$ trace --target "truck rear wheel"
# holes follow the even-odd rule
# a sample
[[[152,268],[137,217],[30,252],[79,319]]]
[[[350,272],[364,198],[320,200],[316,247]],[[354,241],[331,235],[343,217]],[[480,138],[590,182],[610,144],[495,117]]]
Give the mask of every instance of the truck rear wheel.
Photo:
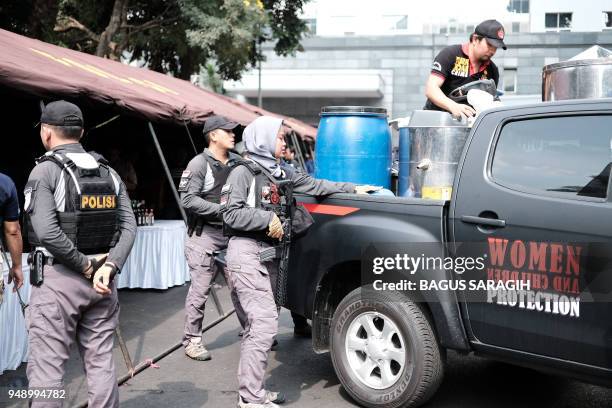
[[[341,301],[334,314],[331,331],[331,355],[335,371],[346,391],[358,402],[367,407],[387,408],[404,407],[415,407],[427,401],[436,391],[442,379],[443,373],[443,365],[441,351],[430,323],[419,306],[401,293],[393,292],[379,292],[358,287]]]

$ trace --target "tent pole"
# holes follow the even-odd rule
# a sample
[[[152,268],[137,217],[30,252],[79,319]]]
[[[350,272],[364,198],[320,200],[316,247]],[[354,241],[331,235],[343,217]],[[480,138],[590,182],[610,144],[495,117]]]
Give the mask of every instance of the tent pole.
[[[183,122],[188,136],[192,146],[195,154],[198,154],[197,148],[196,147],[192,136],[189,129],[186,121]]]
[[[305,161],[303,156],[303,152],[302,151],[301,146],[298,141],[298,138],[295,131],[291,131],[290,138],[291,136],[292,143],[294,147],[294,151],[296,152],[296,158],[298,162],[298,163],[303,170],[306,171]]]
[[[176,189],[169,169],[160,145],[157,137],[151,122],[148,122],[148,127],[158,153],[161,162],[163,167],[172,192],[176,201],[178,207],[181,215],[186,225],[188,224],[187,217],[182,205],[180,197]]]

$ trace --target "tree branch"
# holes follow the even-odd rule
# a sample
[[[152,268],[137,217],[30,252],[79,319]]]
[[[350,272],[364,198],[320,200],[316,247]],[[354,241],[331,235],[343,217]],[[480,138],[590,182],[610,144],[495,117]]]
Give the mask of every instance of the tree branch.
[[[78,30],[86,34],[87,38],[91,39],[97,43],[100,41],[100,36],[95,33],[88,28],[73,17],[68,16],[58,19],[57,23],[54,28],[54,32],[65,32],[74,29]]]
[[[122,27],[128,29],[130,34],[136,33],[160,26],[177,21],[178,19],[177,17],[169,19],[163,20],[159,17],[149,21],[140,25],[126,25]]]

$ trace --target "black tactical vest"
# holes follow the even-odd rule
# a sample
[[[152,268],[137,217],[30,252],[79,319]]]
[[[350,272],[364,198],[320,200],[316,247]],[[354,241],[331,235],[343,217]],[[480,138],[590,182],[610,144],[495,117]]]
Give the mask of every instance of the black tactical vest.
[[[274,212],[279,218],[282,223],[289,217],[287,213],[286,199],[278,185],[274,182],[274,178],[257,164],[251,161],[241,160],[235,163],[234,167],[241,165],[247,167],[253,176],[255,181],[254,185],[255,207],[256,208]],[[236,230],[224,223],[223,226],[224,235],[229,236],[238,236],[247,237],[262,241],[279,243],[267,235],[267,228],[261,231],[242,231]],[[283,166],[284,178],[288,180],[292,179],[294,172],[290,166]]]
[[[62,169],[63,181],[65,188],[65,209],[57,212],[60,228],[74,244],[79,251],[85,254],[107,253],[116,243],[120,235],[119,224],[119,180],[114,178],[106,161],[99,155],[95,153],[89,153],[98,164],[98,168],[82,168],[64,154],[51,152],[37,159],[37,164],[50,160]],[[36,236],[28,216],[26,216],[28,239],[32,246],[44,246]]]
[[[201,153],[209,165],[211,171],[214,179],[213,187],[208,191],[204,192],[200,195],[204,200],[219,204],[220,200],[221,189],[225,184],[233,166],[224,165],[207,154],[205,153]],[[220,217],[204,217],[207,222],[220,223],[221,221]]]

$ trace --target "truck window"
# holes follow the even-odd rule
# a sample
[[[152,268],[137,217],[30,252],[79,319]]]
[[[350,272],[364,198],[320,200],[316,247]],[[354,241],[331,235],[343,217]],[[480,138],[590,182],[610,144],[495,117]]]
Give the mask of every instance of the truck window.
[[[608,115],[551,117],[513,121],[504,125],[499,135],[494,154],[491,171],[494,181],[503,186],[524,192],[562,197],[571,199],[606,198],[612,160],[612,116]]]

